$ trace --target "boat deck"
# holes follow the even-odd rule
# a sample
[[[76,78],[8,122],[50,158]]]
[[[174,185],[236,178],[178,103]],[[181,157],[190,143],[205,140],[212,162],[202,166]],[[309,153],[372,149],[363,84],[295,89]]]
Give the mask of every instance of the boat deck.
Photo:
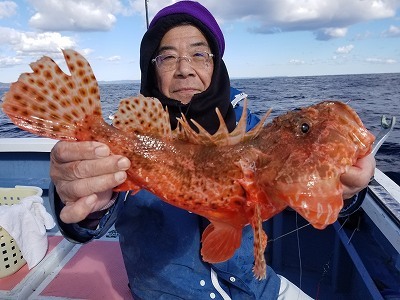
[[[45,258],[36,266],[29,271],[27,263],[15,273],[0,280],[0,299],[116,299],[132,299],[128,284],[128,279],[125,270],[117,236],[113,229],[103,238],[84,245],[70,243],[57,233],[48,233],[49,247]]]

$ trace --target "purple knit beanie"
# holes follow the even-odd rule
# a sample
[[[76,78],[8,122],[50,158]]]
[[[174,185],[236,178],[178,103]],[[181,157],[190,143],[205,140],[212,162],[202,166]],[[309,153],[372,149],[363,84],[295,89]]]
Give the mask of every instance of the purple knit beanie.
[[[152,20],[149,26],[149,30],[154,27],[158,20],[163,17],[174,14],[187,14],[193,17],[198,20],[202,23],[210,30],[218,44],[221,58],[224,54],[225,44],[224,37],[222,32],[218,24],[212,14],[203,6],[199,3],[194,1],[181,1],[173,4],[164,8],[157,13]]]

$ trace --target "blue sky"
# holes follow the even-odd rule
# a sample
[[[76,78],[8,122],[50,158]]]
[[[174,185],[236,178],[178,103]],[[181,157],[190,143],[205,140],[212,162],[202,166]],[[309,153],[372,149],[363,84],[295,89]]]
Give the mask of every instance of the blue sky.
[[[226,1],[200,0],[216,17],[225,35],[226,49],[224,59],[232,78],[253,77],[289,76],[400,72],[400,0],[234,0]],[[62,65],[60,48],[72,48],[84,54],[92,66],[98,80],[136,80],[140,78],[138,59],[141,38],[146,30],[144,0],[20,0],[16,1],[0,1],[0,82],[11,82],[16,81],[20,73],[30,71],[29,64],[44,55],[50,56]],[[158,10],[174,2],[166,0],[148,0],[150,20]]]

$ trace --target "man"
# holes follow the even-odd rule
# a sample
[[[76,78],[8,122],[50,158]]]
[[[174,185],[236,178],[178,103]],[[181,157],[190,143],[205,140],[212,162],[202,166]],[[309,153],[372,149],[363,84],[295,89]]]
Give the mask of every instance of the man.
[[[309,298],[287,280],[276,275],[269,267],[266,280],[258,281],[252,275],[253,257],[250,226],[244,228],[242,244],[233,257],[226,262],[211,265],[202,261],[200,255],[200,239],[207,222],[204,218],[167,204],[149,192],[143,190],[133,196],[128,193],[113,194],[112,189],[125,181],[130,162],[127,158],[111,154],[108,146],[95,142],[58,142],[51,154],[51,177],[54,183],[51,195],[60,228],[66,237],[77,242],[86,242],[103,234],[116,220],[116,227],[120,235],[120,241],[132,293],[135,299],[249,299],[290,299],[291,295],[305,299]],[[172,127],[177,126],[175,118],[183,113],[189,119],[194,119],[208,131],[213,134],[220,125],[214,110],[218,107],[230,131],[235,128],[235,113],[230,102],[230,86],[228,73],[222,58],[225,46],[223,34],[212,15],[202,6],[196,2],[182,1],[165,8],[155,16],[143,38],[141,45],[141,93],[145,96],[157,97],[168,109]],[[366,158],[358,162],[341,180],[345,187],[344,197],[348,198],[366,186],[374,168],[374,158]]]

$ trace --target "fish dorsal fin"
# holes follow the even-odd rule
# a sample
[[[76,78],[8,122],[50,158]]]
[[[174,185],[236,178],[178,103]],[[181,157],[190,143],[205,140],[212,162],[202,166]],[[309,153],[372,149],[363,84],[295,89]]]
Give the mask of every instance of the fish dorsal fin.
[[[117,128],[126,132],[131,132],[143,134],[150,134],[163,137],[169,139],[178,138],[179,134],[179,129],[171,131],[170,121],[168,111],[164,109],[161,103],[157,98],[145,97],[141,94],[135,97],[131,97],[121,100],[117,111],[114,116],[113,125]]]
[[[230,134],[222,115],[217,107],[216,111],[220,124],[217,132],[212,135],[205,130],[201,125],[194,120],[190,121],[198,128],[198,132],[191,128],[187,120],[184,115],[178,121],[187,137],[189,141],[195,144],[214,145],[219,146],[234,145],[247,140],[255,138],[260,132],[264,123],[271,111],[270,109],[255,127],[246,133],[247,117],[247,97],[244,102],[243,112],[239,121],[235,129]]]
[[[62,50],[71,75],[66,75],[51,58],[45,56],[30,65],[34,73],[22,73],[17,82],[12,84],[9,91],[5,96],[2,109],[16,125],[35,134],[58,139],[77,140],[77,127],[87,116],[102,117],[98,85],[89,63],[78,53],[72,50]]]

